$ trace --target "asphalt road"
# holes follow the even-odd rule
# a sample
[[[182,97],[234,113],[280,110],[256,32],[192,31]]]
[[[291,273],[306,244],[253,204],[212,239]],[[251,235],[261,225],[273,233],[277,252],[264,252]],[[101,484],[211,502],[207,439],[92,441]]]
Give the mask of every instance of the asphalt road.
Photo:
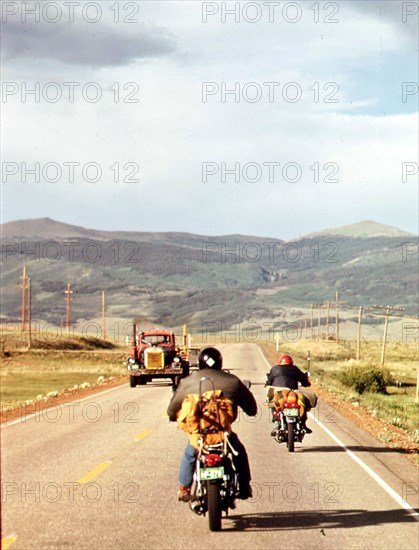
[[[263,406],[265,391],[263,386],[267,365],[258,347],[251,344],[221,345],[227,367],[241,378],[249,378],[260,409],[256,420],[240,415],[234,427],[248,450],[252,469],[254,497],[248,501],[238,501],[236,510],[223,521],[223,532],[209,533],[207,519],[191,513],[187,504],[177,502],[177,472],[187,435],[168,422],[165,412],[171,396],[169,384],[158,382],[133,389],[127,385],[17,421],[5,425],[1,430],[2,460],[2,547],[14,549],[95,549],[235,548],[248,549],[271,548],[318,549],[414,549],[419,547],[419,517],[412,508],[418,509],[418,469],[405,457],[396,454],[322,403],[309,423],[314,430],[292,454],[270,437],[271,426],[267,408]]]

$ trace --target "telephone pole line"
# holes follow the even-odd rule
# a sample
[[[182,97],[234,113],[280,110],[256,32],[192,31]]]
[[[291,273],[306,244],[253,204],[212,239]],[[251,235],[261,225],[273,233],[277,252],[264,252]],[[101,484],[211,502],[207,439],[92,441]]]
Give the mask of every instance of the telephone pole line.
[[[70,335],[70,309],[71,295],[74,291],[71,291],[71,286],[69,282],[67,285],[67,290],[63,292],[67,295],[65,299],[66,301],[66,327],[68,338]]]
[[[102,339],[106,339],[106,328],[105,309],[105,291],[106,290],[102,289]]]
[[[385,320],[383,340],[381,356],[381,366],[384,366],[385,360],[385,354],[387,338],[388,330],[388,326],[390,314],[391,311],[405,311],[405,309],[403,308],[399,308],[388,306],[390,305],[384,306],[378,306],[374,305],[371,309],[378,309],[385,310]]]
[[[18,286],[22,289],[22,297],[21,302],[22,300],[21,309],[21,331],[22,335],[25,331],[26,325],[26,317],[25,319],[26,311],[26,294],[27,282],[28,278],[26,272],[26,264],[23,268],[22,274],[23,275],[18,278],[22,279],[22,284]]]
[[[32,278],[28,277],[28,327],[28,348],[31,348],[32,338],[32,333],[31,314],[31,300],[32,296],[31,285],[31,279]]]
[[[310,339],[313,340],[314,327],[313,326],[313,304],[310,304],[311,313],[310,314]]]
[[[336,311],[335,313],[336,323],[336,340],[338,344],[339,342],[339,292],[340,291],[336,290],[336,294],[335,307]]]
[[[330,313],[330,301],[328,301],[327,303],[327,307],[326,324],[326,339],[328,342],[329,338],[329,331]]]

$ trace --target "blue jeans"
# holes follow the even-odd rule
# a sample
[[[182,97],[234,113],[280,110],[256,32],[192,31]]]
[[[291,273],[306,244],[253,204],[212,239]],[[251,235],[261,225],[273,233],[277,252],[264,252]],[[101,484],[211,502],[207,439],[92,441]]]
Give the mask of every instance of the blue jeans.
[[[238,456],[233,456],[233,462],[237,472],[239,480],[239,487],[243,488],[247,488],[251,479],[248,457],[246,450],[236,434],[233,431],[228,438],[233,447],[238,452]],[[186,487],[190,487],[192,484],[197,452],[197,451],[188,441],[181,463],[179,473],[179,483]]]

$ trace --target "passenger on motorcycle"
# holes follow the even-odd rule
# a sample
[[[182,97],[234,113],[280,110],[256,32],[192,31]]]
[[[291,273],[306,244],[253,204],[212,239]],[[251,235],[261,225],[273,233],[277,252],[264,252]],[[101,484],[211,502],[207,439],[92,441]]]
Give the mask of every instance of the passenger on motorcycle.
[[[224,395],[233,402],[234,410],[234,421],[237,416],[237,408],[241,407],[248,416],[255,416],[257,412],[257,405],[253,395],[245,385],[235,375],[222,371],[222,355],[216,348],[208,347],[201,351],[198,361],[199,370],[182,379],[169,405],[167,413],[171,421],[176,421],[178,412],[181,408],[183,400],[188,394],[199,393],[201,378],[207,377],[213,380],[214,388],[208,379],[202,383],[202,392],[212,389],[222,390]],[[238,474],[239,488],[238,498],[245,499],[250,498],[252,494],[250,483],[251,478],[248,458],[246,450],[235,433],[231,432],[229,440],[238,455],[233,457],[233,461]],[[184,501],[190,500],[190,494],[197,451],[188,441],[181,463],[179,473],[179,480],[180,486],[178,496],[179,500]]]
[[[281,355],[278,365],[273,366],[270,371],[265,385],[283,389],[297,390],[304,396],[307,404],[306,410],[308,410],[316,405],[317,397],[312,391],[300,389],[299,384],[304,388],[311,386],[308,376],[295,365],[294,366],[292,357],[288,355]],[[305,411],[304,417],[301,419],[307,433],[312,433],[312,430],[307,427],[306,424],[307,415]],[[271,435],[275,436],[276,430],[273,430]]]

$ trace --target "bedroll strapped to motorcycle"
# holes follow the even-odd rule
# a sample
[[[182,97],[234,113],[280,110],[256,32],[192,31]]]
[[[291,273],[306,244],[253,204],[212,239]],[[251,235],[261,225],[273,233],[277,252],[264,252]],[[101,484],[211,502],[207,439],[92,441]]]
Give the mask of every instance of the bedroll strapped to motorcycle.
[[[189,434],[190,442],[195,448],[200,449],[199,441],[202,440],[205,446],[213,445],[224,441],[224,432],[231,433],[231,426],[234,416],[233,404],[231,400],[223,395],[222,390],[210,390],[200,394],[188,394],[183,401],[182,406],[178,413],[177,420],[178,427]]]
[[[302,417],[307,407],[308,408],[307,403],[305,398],[302,394],[297,391],[291,390],[278,390],[274,392],[270,402],[271,402],[273,408],[282,410],[284,405],[287,401],[290,402],[297,402],[299,406],[299,413]]]

